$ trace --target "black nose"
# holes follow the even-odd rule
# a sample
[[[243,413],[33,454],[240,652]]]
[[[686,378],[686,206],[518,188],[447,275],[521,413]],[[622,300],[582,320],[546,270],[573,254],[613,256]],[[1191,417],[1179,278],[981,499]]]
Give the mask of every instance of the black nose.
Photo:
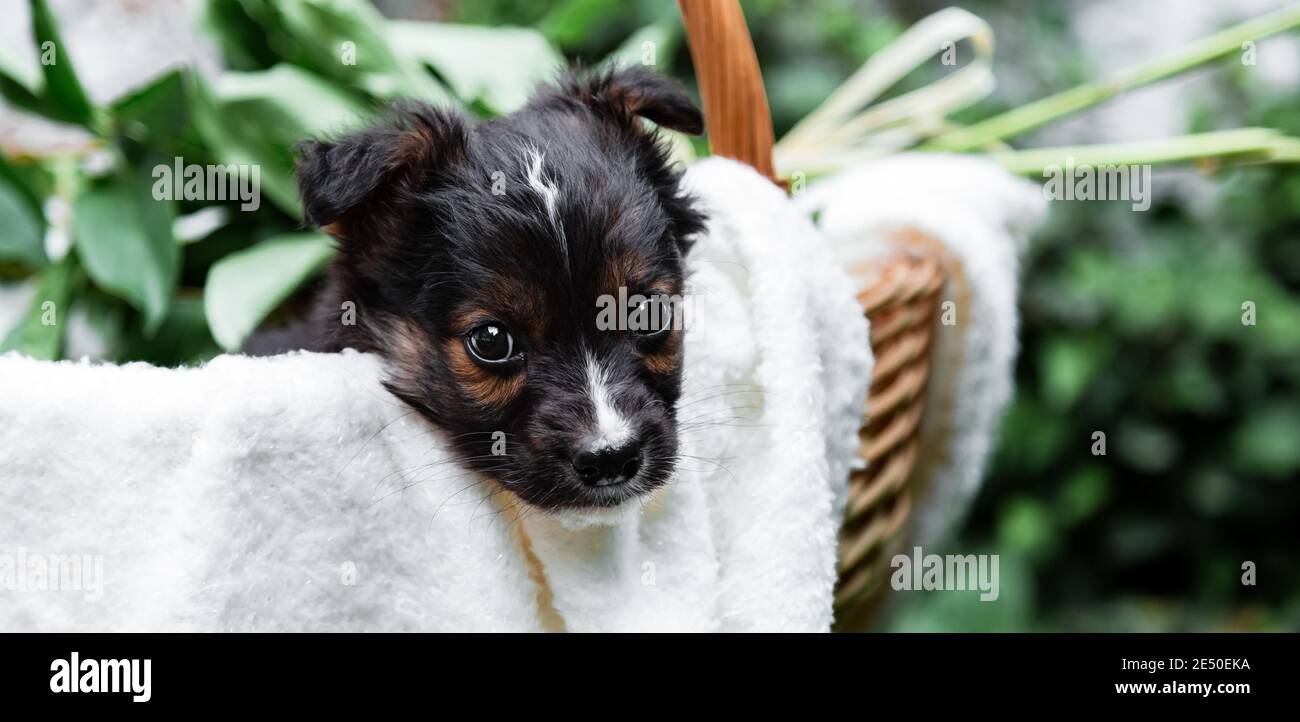
[[[635,441],[629,441],[617,446],[604,445],[580,449],[572,456],[572,464],[585,485],[592,486],[605,486],[627,481],[635,477],[639,470],[641,461],[640,444]]]

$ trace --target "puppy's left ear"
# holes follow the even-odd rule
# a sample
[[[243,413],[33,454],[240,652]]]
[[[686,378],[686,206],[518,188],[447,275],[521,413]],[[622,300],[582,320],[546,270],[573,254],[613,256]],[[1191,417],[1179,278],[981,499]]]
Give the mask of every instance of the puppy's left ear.
[[[297,178],[306,221],[339,237],[353,239],[360,226],[396,212],[407,190],[428,181],[463,156],[466,143],[466,122],[457,114],[414,102],[395,106],[384,119],[372,127],[332,140],[309,140],[298,145]]]
[[[670,79],[641,67],[611,69],[584,76],[575,76],[561,84],[561,92],[577,99],[597,113],[622,123],[632,123],[636,117],[643,117],[663,127],[697,136],[704,131],[703,116],[683,87]]]

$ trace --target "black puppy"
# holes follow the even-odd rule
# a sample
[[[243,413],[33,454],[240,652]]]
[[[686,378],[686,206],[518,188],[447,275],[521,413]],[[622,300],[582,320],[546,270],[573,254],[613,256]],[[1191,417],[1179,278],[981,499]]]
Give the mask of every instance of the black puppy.
[[[704,217],[679,187],[680,178],[660,137],[640,120],[696,135],[702,131],[702,115],[681,88],[644,69],[566,75],[511,116],[483,122],[424,105],[402,105],[382,125],[332,141],[312,141],[302,145],[298,176],[307,221],[336,237],[339,252],[315,316],[314,341],[296,346],[328,351],[350,348],[382,354],[390,363],[389,389],[442,430],[464,462],[495,479],[528,503],[549,510],[613,507],[662,485],[674,470],[678,442],[675,405],[680,393],[682,356],[680,312],[653,299],[681,298],[684,256],[692,236],[703,229]],[[652,321],[638,324],[600,322],[612,298],[635,306],[618,310]],[[342,321],[354,307],[355,324]]]

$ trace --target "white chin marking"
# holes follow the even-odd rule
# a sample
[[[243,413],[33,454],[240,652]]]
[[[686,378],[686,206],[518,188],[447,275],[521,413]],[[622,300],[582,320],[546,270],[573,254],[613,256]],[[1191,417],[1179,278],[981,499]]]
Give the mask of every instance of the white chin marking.
[[[586,367],[588,391],[588,396],[593,408],[598,446],[616,447],[627,441],[631,436],[631,426],[613,405],[608,388],[608,376],[595,358],[588,354]]]
[[[638,497],[632,497],[614,507],[596,507],[576,509],[566,509],[550,512],[551,516],[563,527],[570,530],[579,530],[594,527],[615,526],[624,524],[636,518],[641,512],[646,499]]]

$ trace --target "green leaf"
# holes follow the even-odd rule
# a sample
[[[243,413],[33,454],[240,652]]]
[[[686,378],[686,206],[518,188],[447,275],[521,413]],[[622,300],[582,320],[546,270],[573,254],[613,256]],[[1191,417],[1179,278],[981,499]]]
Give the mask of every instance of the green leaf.
[[[166,318],[152,337],[146,337],[131,328],[123,341],[123,356],[130,359],[144,361],[154,365],[170,367],[201,364],[223,351],[212,338],[206,319],[202,300],[195,296],[174,298]]]
[[[613,16],[624,10],[624,0],[565,0],[553,5],[537,25],[546,38],[562,47],[569,48],[580,45]]]
[[[218,43],[227,68],[245,71],[261,69],[274,65],[277,59],[267,40],[268,33],[251,15],[241,0],[207,0],[203,5],[199,17],[199,24]]]
[[[191,84],[195,124],[205,142],[224,164],[259,165],[262,187],[273,202],[290,215],[301,217],[294,171],[293,147],[299,142],[314,136],[334,134],[354,125],[367,114],[365,107],[351,96],[316,76],[297,67],[281,64],[269,70],[248,73],[226,72],[213,90],[195,75]]]
[[[0,344],[0,353],[16,350],[34,358],[52,360],[58,359],[61,355],[67,321],[74,291],[80,279],[75,255],[70,253],[58,263],[48,267],[43,271],[28,313],[24,320],[9,333]]]
[[[1016,553],[1036,558],[1047,556],[1053,541],[1057,536],[1051,512],[1043,502],[1037,499],[1022,495],[1006,501],[999,516],[997,533],[1000,546]]]
[[[538,83],[549,80],[563,64],[563,58],[539,32],[522,28],[490,28],[448,24],[413,22],[390,22],[387,36],[398,52],[418,59],[434,68],[448,83],[459,98],[467,103],[479,102],[500,115],[511,112],[523,105]]]
[[[305,283],[323,269],[334,255],[332,242],[327,236],[317,233],[298,233],[277,236],[247,249],[227,256],[215,264],[209,273],[205,288],[205,311],[213,336],[222,347],[229,351],[236,351],[266,317]]]
[[[43,241],[44,235],[44,219],[39,200],[23,183],[17,174],[0,154],[0,260],[16,261],[32,267],[39,267],[46,264]]]
[[[340,131],[366,115],[366,107],[356,99],[315,75],[290,65],[277,65],[269,70],[250,73],[227,73],[222,76],[216,88],[217,97],[226,108],[235,113],[253,113],[257,116],[246,120],[258,125],[261,132],[279,141],[292,143],[303,139],[303,132],[317,134]],[[260,126],[261,121],[278,121],[286,124]]]
[[[160,148],[166,143],[184,134],[190,123],[190,107],[186,93],[184,73],[179,70],[173,70],[158,77],[129,95],[114,102],[110,110],[114,122],[130,139],[143,143],[151,143]]]
[[[90,277],[100,287],[125,299],[145,315],[145,333],[152,333],[164,319],[177,279],[179,252],[171,231],[174,209],[172,201],[154,199],[148,173],[142,169],[129,169],[124,173],[93,183],[74,200],[74,243]]]
[[[1235,464],[1250,475],[1279,480],[1287,479],[1294,480],[1300,469],[1300,445],[1296,442],[1300,433],[1300,409],[1295,404],[1277,402],[1252,411],[1234,432],[1231,441],[1232,457]]]
[[[310,67],[320,73],[384,99],[410,98],[441,104],[453,101],[451,94],[422,66],[417,58],[394,52],[386,36],[387,22],[373,6],[360,0],[306,0],[275,5],[285,29],[310,57]]]
[[[1166,472],[1178,462],[1183,455],[1183,450],[1178,436],[1168,428],[1138,419],[1123,419],[1118,424],[1115,446],[1118,456],[1140,472],[1153,475]]]
[[[1039,366],[1042,374],[1040,382],[1040,394],[1047,404],[1057,410],[1065,410],[1073,406],[1090,385],[1108,357],[1104,344],[1090,337],[1074,338],[1063,336],[1053,336],[1045,340],[1040,348]]]
[[[1097,464],[1091,464],[1074,471],[1065,481],[1058,494],[1055,511],[1056,516],[1071,524],[1080,523],[1094,516],[1111,496],[1111,472],[1107,467]]]
[[[47,114],[41,99],[12,77],[0,70],[0,96],[13,105],[33,113],[42,114]]]
[[[38,51],[42,56],[41,67],[45,84],[46,113],[58,119],[89,127],[95,111],[77,76],[73,63],[59,34],[56,21],[45,0],[31,0],[33,34]],[[44,63],[46,51],[52,52],[50,58],[53,62]]]

